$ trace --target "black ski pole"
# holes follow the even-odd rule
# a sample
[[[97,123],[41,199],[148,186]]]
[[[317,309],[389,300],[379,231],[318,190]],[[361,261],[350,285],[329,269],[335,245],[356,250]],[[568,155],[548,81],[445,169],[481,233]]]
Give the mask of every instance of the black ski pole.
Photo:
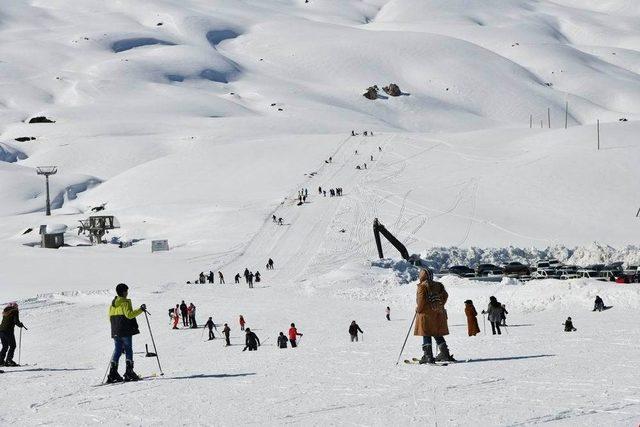
[[[150,325],[150,323],[148,317],[148,312],[145,310],[144,312],[150,335],[156,356],[160,372],[160,375],[163,376],[164,374],[162,370],[161,365],[159,359],[157,348],[155,342]]]
[[[408,331],[402,347],[396,363],[397,366],[400,360],[410,333],[413,327],[415,320],[417,316],[417,312],[416,312],[412,320],[410,327]]]

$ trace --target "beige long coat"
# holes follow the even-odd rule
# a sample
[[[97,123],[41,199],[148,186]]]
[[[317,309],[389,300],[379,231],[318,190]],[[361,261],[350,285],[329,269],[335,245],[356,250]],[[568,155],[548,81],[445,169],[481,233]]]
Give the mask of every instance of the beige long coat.
[[[416,317],[414,333],[415,336],[444,336],[449,334],[447,318],[447,313],[444,307],[448,299],[448,295],[442,283],[431,280],[429,273],[423,270],[420,274],[420,281],[417,286],[417,300]]]

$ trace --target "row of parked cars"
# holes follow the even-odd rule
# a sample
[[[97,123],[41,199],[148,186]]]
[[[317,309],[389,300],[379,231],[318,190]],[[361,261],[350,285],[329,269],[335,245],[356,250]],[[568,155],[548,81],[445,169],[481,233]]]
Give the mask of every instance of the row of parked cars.
[[[608,281],[615,281],[619,283],[640,283],[640,266],[630,266],[625,270],[622,262],[616,262],[609,264],[595,264],[584,267],[572,265],[566,265],[555,259],[538,261],[534,267],[515,261],[502,266],[497,266],[493,264],[479,264],[473,269],[467,266],[457,265],[449,267],[445,272],[468,278],[494,276],[504,276],[517,277],[521,279],[545,279],[552,278],[564,280],[579,278],[587,278]]]

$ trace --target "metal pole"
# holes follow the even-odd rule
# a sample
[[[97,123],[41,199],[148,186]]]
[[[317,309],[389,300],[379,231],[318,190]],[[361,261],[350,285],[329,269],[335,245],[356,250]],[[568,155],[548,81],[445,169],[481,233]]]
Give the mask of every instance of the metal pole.
[[[153,346],[154,346],[154,350],[158,364],[160,372],[160,375],[163,376],[164,374],[162,370],[161,365],[160,363],[157,349],[152,332],[149,321],[147,311],[144,311],[145,316]]]
[[[548,126],[549,130],[551,128],[550,119],[550,108],[548,108]]]
[[[49,175],[47,174],[45,175],[46,185],[46,216],[50,216],[51,215],[50,202],[49,180]]]
[[[397,366],[399,362],[407,342],[408,338],[409,335],[413,327],[415,320],[417,316],[417,312],[416,311],[413,318],[406,336],[404,342],[397,360],[396,364]]]

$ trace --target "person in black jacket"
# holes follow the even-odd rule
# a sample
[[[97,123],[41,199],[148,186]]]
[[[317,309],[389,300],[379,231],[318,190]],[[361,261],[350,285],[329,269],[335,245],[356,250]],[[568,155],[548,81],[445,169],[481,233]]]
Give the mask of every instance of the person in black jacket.
[[[133,310],[131,300],[127,298],[128,294],[128,285],[121,283],[116,286],[117,295],[113,300],[109,308],[109,316],[111,328],[111,336],[114,342],[114,349],[111,361],[110,370],[107,379],[107,383],[119,382],[123,380],[118,371],[118,365],[120,357],[124,351],[126,359],[126,370],[124,376],[124,381],[136,381],[140,379],[138,375],[133,371],[133,357],[132,336],[140,333],[136,319],[136,317],[146,311],[146,307],[143,303],[139,309]]]
[[[602,311],[605,309],[605,305],[601,297],[597,296],[596,296],[594,304],[594,308],[593,311]]]
[[[259,339],[255,333],[250,330],[250,328],[246,328],[245,333],[246,331],[245,348],[242,350],[244,351],[248,349],[250,351],[257,351],[259,345],[260,346],[261,345]]]
[[[352,343],[354,341],[358,342],[358,332],[359,332],[363,334],[363,332],[355,320],[350,324],[349,331]]]
[[[211,340],[215,339],[214,332],[213,334],[213,330],[215,327],[217,332],[217,329],[212,319],[212,317],[209,317],[207,322],[205,323],[205,327],[208,328],[209,332],[208,331],[209,336],[209,340]]]
[[[564,331],[566,332],[570,332],[577,331],[577,330],[573,325],[571,317],[568,317],[564,324]]]
[[[2,344],[2,348],[0,351],[0,366],[18,366],[13,360],[16,344],[14,330],[16,326],[23,329],[24,325],[19,321],[19,311],[17,303],[13,302],[8,304],[2,312],[2,320],[0,324],[0,340]]]
[[[288,340],[286,336],[282,333],[284,332],[280,332],[278,337],[277,340],[278,347],[281,349],[286,349],[287,347]]]
[[[188,327],[189,326],[188,307],[185,302],[183,299],[180,305],[180,311],[182,315],[183,327]]]
[[[224,326],[223,331],[222,331],[225,337],[226,345],[224,346],[230,346],[230,329],[227,323],[225,323]]]

